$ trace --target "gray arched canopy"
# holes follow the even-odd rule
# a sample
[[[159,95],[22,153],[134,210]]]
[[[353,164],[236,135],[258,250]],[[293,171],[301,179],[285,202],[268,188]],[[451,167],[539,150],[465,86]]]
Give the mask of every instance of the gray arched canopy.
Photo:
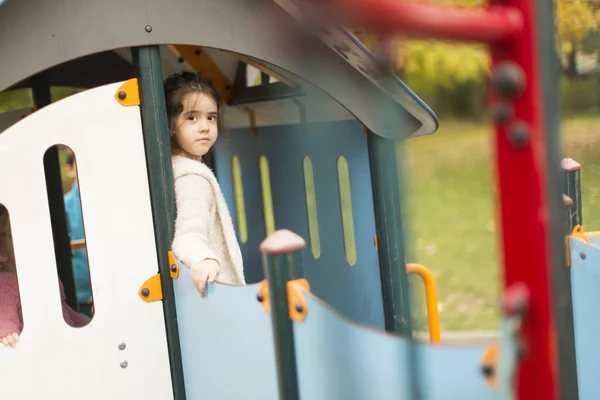
[[[87,55],[118,48],[160,44],[200,45],[245,54],[274,65],[312,83],[337,101],[374,133],[387,138],[402,138],[417,132],[432,133],[438,125],[431,113],[415,99],[409,99],[411,112],[407,112],[406,107],[393,100],[334,52],[324,45],[306,46],[301,34],[295,27],[295,21],[274,2],[267,0],[129,0],[125,2],[118,0],[91,1],[87,0],[20,0],[7,2],[0,10],[0,57],[3,67],[0,76],[0,91],[28,77],[55,65]],[[149,34],[145,28],[148,24],[153,28]]]

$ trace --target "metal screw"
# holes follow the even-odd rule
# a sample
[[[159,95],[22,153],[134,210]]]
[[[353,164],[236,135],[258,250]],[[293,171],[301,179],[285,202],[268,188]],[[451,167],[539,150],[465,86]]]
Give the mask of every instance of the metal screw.
[[[120,363],[121,368],[126,368],[128,366],[128,362],[126,361],[124,361]]]
[[[529,125],[524,122],[520,121],[515,123],[512,127],[509,128],[508,135],[509,140],[514,146],[518,147],[522,147],[529,143],[530,135]]]
[[[120,343],[118,346],[119,350],[124,350],[126,348],[126,344],[124,343]]]
[[[586,259],[586,254],[584,252],[580,252],[580,258],[584,260]]]
[[[152,26],[150,25],[146,25],[145,27],[145,31],[149,33],[152,32]]]
[[[489,365],[486,365],[482,367],[482,373],[487,377],[491,377],[494,373],[495,372],[493,367]]]
[[[514,98],[522,93],[525,87],[526,78],[523,69],[518,65],[512,62],[503,62],[498,65],[493,72],[491,79],[491,83],[494,90],[503,97],[508,98]]]
[[[150,292],[151,291],[147,288],[144,288],[141,293],[143,293],[141,294],[145,297],[149,296]]]
[[[511,104],[505,102],[501,102],[494,105],[492,112],[493,117],[495,121],[501,124],[506,123],[514,118],[514,109]]]
[[[124,100],[126,97],[126,93],[125,91],[121,91],[118,93],[118,97],[120,100]]]

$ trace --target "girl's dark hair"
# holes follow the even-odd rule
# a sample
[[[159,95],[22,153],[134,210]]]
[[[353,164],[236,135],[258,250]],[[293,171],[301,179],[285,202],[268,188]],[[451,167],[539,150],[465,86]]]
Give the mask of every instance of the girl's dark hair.
[[[222,130],[223,118],[223,102],[220,95],[214,86],[212,80],[199,73],[185,71],[180,73],[173,74],[166,78],[164,82],[164,86],[165,98],[171,145],[172,152],[180,150],[175,138],[175,134],[178,128],[175,124],[179,115],[183,112],[183,101],[186,96],[191,93],[201,93],[210,97],[217,103],[217,125],[220,131]]]

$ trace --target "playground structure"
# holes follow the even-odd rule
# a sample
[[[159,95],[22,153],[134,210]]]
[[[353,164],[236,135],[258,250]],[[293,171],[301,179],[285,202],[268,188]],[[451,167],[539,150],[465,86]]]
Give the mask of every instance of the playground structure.
[[[552,76],[552,6],[540,1],[508,0],[485,11],[456,11],[386,1],[330,2],[333,8],[317,2],[239,0],[199,1],[92,2],[56,0],[51,7],[41,1],[9,1],[0,8],[0,53],[3,57],[0,91],[31,87],[36,110],[18,110],[0,116],[0,169],[10,171],[18,162],[20,173],[0,175],[0,202],[9,210],[25,325],[18,347],[0,350],[1,396],[76,398],[213,399],[417,399],[559,398],[596,398],[591,365],[597,364],[589,298],[594,288],[595,235],[582,233],[576,168],[565,165],[567,188],[560,165],[556,86]],[[406,272],[421,272],[427,287],[433,287],[426,270],[404,258],[399,141],[436,131],[435,114],[397,78],[385,74],[375,58],[348,31],[331,22],[340,6],[346,9],[341,22],[381,30],[489,43],[492,56],[492,116],[497,127],[497,166],[502,227],[506,316],[499,348],[449,346],[440,341],[434,297],[429,296],[430,344],[413,341]],[[232,212],[244,257],[248,287],[211,286],[205,299],[198,297],[186,270],[169,252],[175,210],[162,86],[164,75],[183,69],[195,69],[211,77],[225,100],[229,132],[212,153],[212,163]],[[63,323],[58,302],[40,300],[57,298],[54,263],[71,302],[73,295],[70,249],[87,248],[96,311],[90,325],[76,330]],[[64,224],[57,145],[64,144],[76,153],[86,240],[70,243]],[[50,87],[73,86],[87,90],[51,104]],[[260,71],[260,85],[249,84],[248,67]],[[575,213],[565,217],[563,193],[570,199]]]

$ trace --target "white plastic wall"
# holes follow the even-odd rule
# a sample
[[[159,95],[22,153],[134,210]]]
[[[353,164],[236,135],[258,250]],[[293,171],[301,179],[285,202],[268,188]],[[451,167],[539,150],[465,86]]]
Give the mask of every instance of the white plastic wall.
[[[0,348],[0,399],[166,399],[173,398],[162,306],[161,302],[146,303],[136,294],[144,281],[158,271],[139,107],[122,107],[113,96],[122,83],[116,83],[77,94],[42,109],[0,134],[0,202],[6,206],[10,214],[21,295],[24,327],[19,344],[14,348]],[[77,159],[83,215],[96,311],[93,321],[84,328],[71,328],[62,317],[43,162],[44,152],[56,143],[72,147]],[[127,345],[123,351],[118,348],[121,342]],[[120,366],[126,360],[126,369]]]

